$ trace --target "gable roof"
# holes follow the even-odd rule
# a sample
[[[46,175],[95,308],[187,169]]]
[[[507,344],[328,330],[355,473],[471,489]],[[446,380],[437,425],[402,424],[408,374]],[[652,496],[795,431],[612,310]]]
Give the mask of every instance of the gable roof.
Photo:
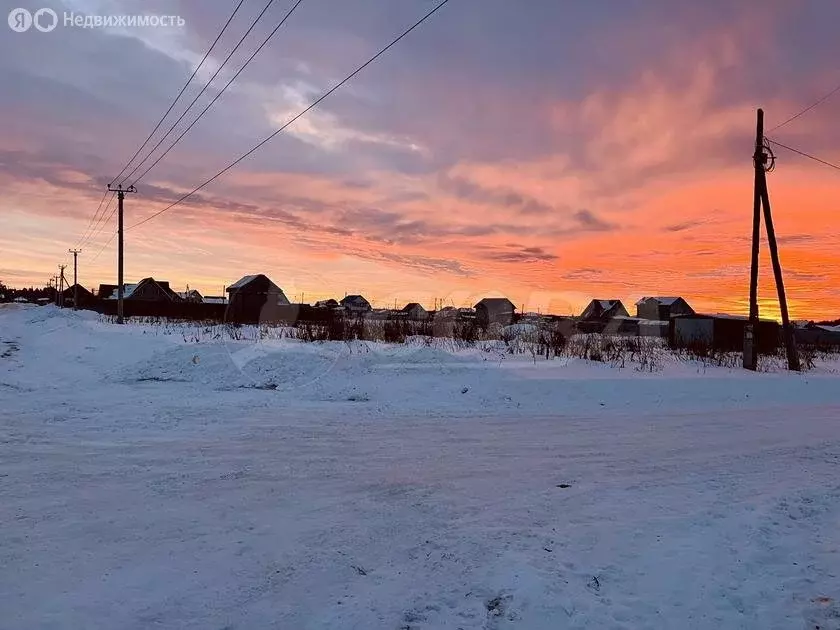
[[[659,304],[665,306],[670,306],[682,298],[680,297],[665,297],[652,296],[648,297],[643,297],[635,303],[637,306],[642,304],[647,301],[651,300],[655,300]]]
[[[362,295],[354,294],[345,296],[339,303],[343,305],[352,303],[353,304],[359,304],[361,303],[370,305],[369,303]]]
[[[405,305],[402,310],[403,312],[407,312],[415,309],[418,308],[425,310],[426,310],[422,305],[416,302],[412,302]]]
[[[494,309],[503,308],[512,310],[516,310],[516,306],[507,298],[501,297],[492,297],[488,298],[484,298],[477,303],[474,308],[481,306]]]
[[[237,281],[227,287],[228,292],[232,289],[240,289],[254,281],[260,274],[256,274],[252,275],[248,275],[244,276]]]
[[[175,292],[179,297],[186,300],[187,299],[196,297],[198,298],[202,298],[201,293],[195,289],[190,289],[192,290],[181,292]]]
[[[63,290],[63,295],[72,297],[75,291],[75,289],[78,285],[78,289],[80,296],[88,296],[92,297],[93,295],[90,291],[80,284],[72,285]]]
[[[180,296],[171,289],[167,281],[158,281],[151,277],[143,279],[136,283],[123,283],[123,299],[129,299],[140,287],[149,284],[155,284],[167,298],[174,301],[180,301]],[[103,299],[114,300],[118,299],[118,285],[101,284],[100,287],[99,299]],[[103,295],[103,291],[109,292]]]
[[[589,318],[593,317],[597,318],[601,318],[622,309],[626,312],[626,311],[621,300],[615,299],[593,299],[586,307],[580,317]]]
[[[265,283],[267,292],[282,292],[279,286],[274,283],[264,274],[253,274],[244,276],[234,283],[228,286],[226,290],[228,292],[241,290],[245,288],[249,285],[257,281],[261,281]]]

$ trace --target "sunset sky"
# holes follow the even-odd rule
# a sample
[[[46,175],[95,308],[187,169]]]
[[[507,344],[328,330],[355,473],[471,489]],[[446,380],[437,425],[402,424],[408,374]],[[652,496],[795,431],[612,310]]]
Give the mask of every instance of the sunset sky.
[[[359,292],[381,307],[413,301],[466,305],[486,295],[505,295],[528,310],[577,313],[590,298],[621,298],[629,308],[641,295],[682,295],[699,311],[744,313],[747,309],[752,199],[752,153],[756,107],[764,107],[769,129],[840,85],[840,3],[835,0],[768,1],[596,0],[451,0],[437,14],[323,104],[189,201],[126,233],[126,281],[151,276],[214,295],[246,273],[266,273],[293,299],[313,300]],[[43,285],[82,237],[109,182],[152,130],[233,9],[232,0],[0,0],[0,280],[12,286]],[[126,224],[132,225],[172,202],[238,157],[364,61],[436,4],[430,0],[305,0],[271,42],[176,148],[143,179],[126,202]],[[777,169],[767,177],[793,318],[840,318],[840,172],[780,149]],[[8,11],[17,6],[98,15],[182,15],[184,28],[57,29],[50,33],[15,33],[4,24]],[[839,93],[770,137],[833,162],[840,162]],[[80,281],[90,288],[116,279],[116,250],[114,217],[80,254]],[[265,4],[265,0],[246,0],[200,76],[206,80]],[[219,78],[220,88],[290,7],[291,0],[277,0]],[[762,315],[777,316],[768,251],[763,243],[761,278]],[[178,114],[203,84],[199,80],[175,110]],[[198,103],[203,107],[219,89],[212,87]]]

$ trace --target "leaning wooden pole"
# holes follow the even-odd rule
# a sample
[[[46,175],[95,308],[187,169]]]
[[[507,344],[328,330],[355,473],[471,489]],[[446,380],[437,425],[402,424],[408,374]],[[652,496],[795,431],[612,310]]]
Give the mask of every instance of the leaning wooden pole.
[[[762,169],[761,176],[761,184],[760,189],[768,238],[768,242],[778,295],[783,327],[783,332],[789,370],[800,371],[801,367],[795,341],[794,332],[790,322],[782,271],[772,217],[768,190],[766,182],[766,175]]]
[[[800,371],[801,366],[796,346],[794,331],[790,322],[781,266],[769,198],[766,173],[773,170],[775,166],[775,158],[763,134],[764,112],[758,108],[754,157],[754,193],[750,293],[750,314],[744,337],[743,365],[746,369],[757,370],[757,334],[759,327],[759,313],[757,296],[758,282],[760,227],[762,206],[767,231],[769,247],[781,313],[784,339],[789,370]]]

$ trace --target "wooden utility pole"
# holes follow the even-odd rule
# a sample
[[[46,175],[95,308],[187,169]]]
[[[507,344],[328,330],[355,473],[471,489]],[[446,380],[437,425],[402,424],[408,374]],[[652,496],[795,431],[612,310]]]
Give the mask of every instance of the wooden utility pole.
[[[66,265],[59,265],[59,273],[58,280],[59,284],[58,301],[58,306],[63,308],[63,294],[65,279],[64,274],[64,270],[66,267]]]
[[[118,299],[117,324],[124,324],[124,279],[123,275],[124,271],[124,198],[126,193],[136,193],[136,188],[132,185],[125,189],[123,189],[121,184],[115,189],[109,183],[108,190],[117,193],[118,203]]]
[[[761,205],[762,201],[760,191],[761,183],[764,172],[764,141],[763,126],[764,114],[762,109],[758,109],[757,114],[756,136],[753,159],[754,163],[754,189],[752,235],[749,320],[745,330],[743,358],[743,367],[753,371],[757,370],[757,343],[755,335],[758,329],[759,318],[758,301],[758,283]]]
[[[74,310],[78,310],[78,285],[77,262],[78,254],[83,251],[80,249],[70,249],[69,252],[73,254],[74,260]]]
[[[762,171],[762,184],[761,194],[769,246],[780,307],[786,351],[789,370],[800,371],[801,367],[795,341],[794,332],[790,321],[781,265],[779,257],[777,244],[766,182],[766,178]]]
[[[781,266],[772,218],[766,174],[775,168],[775,158],[763,134],[763,110],[758,108],[754,156],[754,196],[750,286],[750,312],[749,321],[745,329],[743,364],[746,369],[757,370],[757,335],[759,322],[758,295],[758,278],[761,211],[762,205],[767,232],[768,240],[781,313],[788,368],[798,372],[801,368],[793,330],[790,322]]]

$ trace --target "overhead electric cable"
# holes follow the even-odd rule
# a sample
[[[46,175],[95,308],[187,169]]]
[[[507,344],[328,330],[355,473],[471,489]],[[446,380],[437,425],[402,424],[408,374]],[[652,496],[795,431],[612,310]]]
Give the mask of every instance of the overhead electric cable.
[[[211,177],[171,204],[127,228],[132,229],[148,222],[175,207],[234,167],[259,149],[295,122],[314,108],[371,64],[410,33],[422,24],[446,4],[450,0],[441,0],[438,4],[369,59],[340,81],[305,108],[299,112],[288,121],[249,150]]]

